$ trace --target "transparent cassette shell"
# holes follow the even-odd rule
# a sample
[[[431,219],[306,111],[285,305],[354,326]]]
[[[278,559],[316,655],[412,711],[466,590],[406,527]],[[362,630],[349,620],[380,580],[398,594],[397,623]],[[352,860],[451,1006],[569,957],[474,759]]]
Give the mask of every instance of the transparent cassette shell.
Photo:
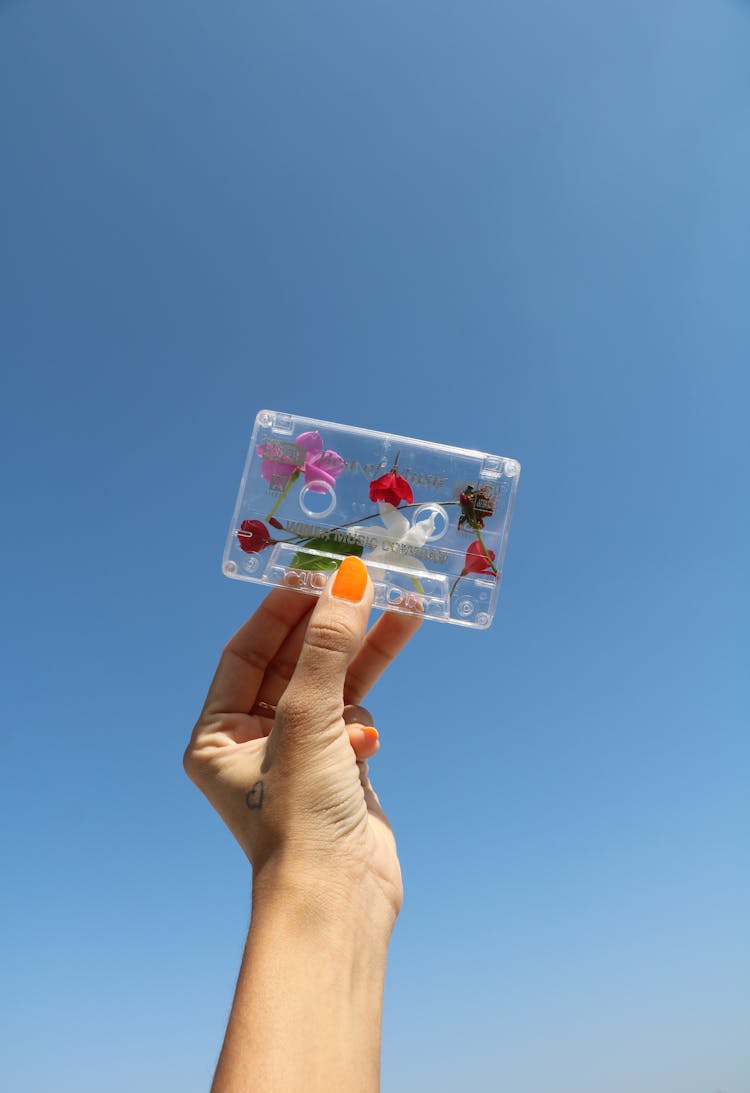
[[[228,576],[269,586],[293,587],[307,594],[319,594],[344,557],[356,553],[366,564],[374,586],[374,607],[479,629],[488,628],[494,617],[520,464],[513,459],[265,409],[258,413],[223,557],[223,572]]]

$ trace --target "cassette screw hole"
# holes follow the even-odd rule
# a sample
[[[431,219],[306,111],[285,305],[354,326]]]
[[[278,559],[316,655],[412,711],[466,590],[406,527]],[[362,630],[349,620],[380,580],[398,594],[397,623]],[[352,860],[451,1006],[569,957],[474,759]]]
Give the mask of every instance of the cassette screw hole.
[[[225,563],[224,568],[224,573],[229,575],[233,574],[237,572],[237,566],[235,562],[230,560]]]
[[[472,614],[474,610],[474,606],[473,601],[467,598],[465,598],[458,602],[457,608],[458,614],[465,618],[466,618]]]

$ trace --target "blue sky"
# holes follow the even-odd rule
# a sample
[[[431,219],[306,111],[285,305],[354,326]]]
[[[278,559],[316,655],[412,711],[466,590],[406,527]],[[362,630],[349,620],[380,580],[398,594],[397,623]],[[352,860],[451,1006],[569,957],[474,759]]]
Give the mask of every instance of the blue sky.
[[[750,4],[737,2],[333,3],[0,0],[0,353],[2,361],[4,807],[4,1074],[13,1093],[171,1093],[207,1090],[228,1009],[248,914],[249,872],[228,834],[181,772],[181,754],[223,642],[260,600],[260,590],[222,577],[220,556],[254,416],[264,406],[514,456],[524,465],[496,621],[488,633],[428,624],[369,702],[384,743],[372,775],[398,834],[407,898],[393,941],[386,998],[383,1091],[569,1093],[749,1093],[749,908],[747,483],[750,322]]]

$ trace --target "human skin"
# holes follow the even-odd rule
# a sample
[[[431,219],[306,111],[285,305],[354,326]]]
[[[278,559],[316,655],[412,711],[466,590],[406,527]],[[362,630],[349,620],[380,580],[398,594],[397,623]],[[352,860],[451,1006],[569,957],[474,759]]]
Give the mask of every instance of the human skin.
[[[317,602],[285,589],[274,589],[251,618],[227,644],[184,758],[185,770],[225,821],[253,865],[252,916],[232,1009],[211,1093],[237,1093],[261,1089],[266,1093],[372,1093],[379,1088],[382,1001],[388,941],[403,898],[402,882],[394,837],[369,779],[366,760],[378,751],[378,735],[361,700],[420,624],[414,618],[386,612],[366,634],[373,590],[363,563],[348,557]],[[273,719],[248,712],[260,704],[277,709]]]

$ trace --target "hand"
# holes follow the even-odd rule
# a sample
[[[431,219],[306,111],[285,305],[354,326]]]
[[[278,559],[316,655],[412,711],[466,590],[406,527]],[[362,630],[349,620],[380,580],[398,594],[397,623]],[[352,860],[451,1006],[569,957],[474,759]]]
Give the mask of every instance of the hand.
[[[368,712],[358,703],[420,625],[415,618],[386,612],[365,635],[373,592],[366,568],[358,558],[346,558],[317,601],[290,590],[276,588],[226,646],[184,759],[185,769],[230,828],[254,867],[254,901],[265,885],[326,901],[356,894],[371,918],[381,919],[388,933],[402,904],[402,885],[395,840],[368,777],[366,760],[376,752],[379,741]],[[264,707],[276,707],[275,720],[263,715]]]

